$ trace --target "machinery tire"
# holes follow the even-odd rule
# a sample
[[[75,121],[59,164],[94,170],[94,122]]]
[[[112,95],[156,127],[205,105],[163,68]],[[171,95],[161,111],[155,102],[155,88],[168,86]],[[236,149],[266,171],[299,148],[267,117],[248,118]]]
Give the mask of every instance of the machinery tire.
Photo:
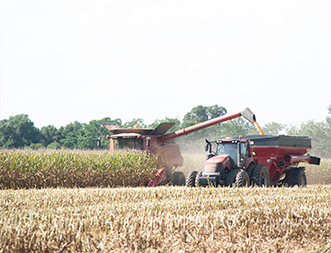
[[[304,187],[307,185],[307,181],[306,176],[304,169],[300,168],[291,168],[286,172],[286,176],[284,180],[284,184],[289,186],[292,187],[296,185],[300,187]]]
[[[236,181],[235,183],[236,187],[246,187],[250,186],[250,178],[247,172],[246,171],[241,169],[237,174],[236,177]]]
[[[252,185],[252,173],[255,167],[255,164],[253,163],[251,163],[246,170],[247,174],[248,173],[250,181],[250,185]]]
[[[197,187],[201,187],[201,185],[199,183],[199,179],[202,175],[202,171],[198,172],[198,174],[196,175],[195,182],[195,186]]]
[[[264,186],[265,187],[269,187],[270,185],[270,181],[268,169],[265,165],[261,164],[257,164],[254,169],[252,173],[252,184],[260,187]]]
[[[196,185],[196,177],[198,173],[197,171],[193,171],[189,172],[189,173],[186,180],[186,186],[189,187],[195,187]]]
[[[173,185],[178,186],[185,186],[186,181],[185,180],[185,176],[183,172],[179,171],[176,171],[172,173],[173,183]]]
[[[226,179],[226,186],[232,187],[236,182],[236,177],[240,170],[241,169],[234,169],[230,170],[228,175]]]

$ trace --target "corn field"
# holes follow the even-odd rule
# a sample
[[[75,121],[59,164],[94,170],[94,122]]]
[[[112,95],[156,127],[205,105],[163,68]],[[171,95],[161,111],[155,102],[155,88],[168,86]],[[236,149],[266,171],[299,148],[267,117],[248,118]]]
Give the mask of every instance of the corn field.
[[[0,191],[0,252],[7,252],[327,252],[331,251],[331,213],[330,209],[331,187],[318,185],[301,188],[201,188],[172,187],[136,188],[98,188],[6,190]]]
[[[20,150],[6,150],[0,152],[0,189],[38,188],[57,187],[107,187],[130,186],[137,186],[141,185],[152,178],[156,163],[156,159],[147,155],[146,153],[130,152],[123,152],[113,153],[105,152],[61,151],[42,151]]]

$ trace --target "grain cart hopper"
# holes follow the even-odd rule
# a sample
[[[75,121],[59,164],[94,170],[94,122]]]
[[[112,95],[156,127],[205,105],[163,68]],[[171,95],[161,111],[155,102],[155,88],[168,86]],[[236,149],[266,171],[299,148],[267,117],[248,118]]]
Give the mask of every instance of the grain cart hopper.
[[[197,186],[220,185],[230,186],[234,184],[238,186],[243,186],[254,185],[267,187],[270,185],[306,186],[307,182],[304,167],[298,167],[299,163],[308,163],[318,165],[320,164],[320,158],[303,154],[311,150],[311,139],[305,136],[287,136],[283,135],[277,136],[271,136],[261,135],[235,139],[222,139],[215,141],[210,141],[206,140],[206,145],[205,150],[209,152],[205,161],[203,171],[199,172],[195,171],[189,172],[186,184],[191,187]],[[216,150],[212,152],[212,145],[216,145]]]
[[[115,127],[110,123],[106,123],[102,124],[113,134],[107,136],[110,140],[110,150],[129,149],[145,151],[153,155],[157,156],[157,172],[155,178],[148,183],[148,186],[171,183],[175,185],[185,185],[185,176],[183,172],[175,171],[175,169],[183,164],[183,158],[180,152],[179,145],[174,142],[175,137],[176,138],[226,121],[237,118],[242,116],[251,122],[255,122],[255,115],[247,108],[238,112],[228,114],[185,128],[181,129],[169,134],[164,134],[176,123],[161,123],[157,128],[153,129],[134,128],[126,129]],[[101,137],[97,139],[100,145]]]

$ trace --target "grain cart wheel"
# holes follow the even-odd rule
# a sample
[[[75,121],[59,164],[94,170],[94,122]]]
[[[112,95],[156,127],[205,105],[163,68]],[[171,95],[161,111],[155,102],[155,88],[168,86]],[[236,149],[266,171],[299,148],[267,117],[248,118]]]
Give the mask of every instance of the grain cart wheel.
[[[254,185],[268,187],[270,186],[270,181],[269,174],[268,170],[266,166],[262,164],[257,164],[259,165],[256,165],[253,171],[252,176],[252,184]]]
[[[250,186],[250,179],[248,173],[244,170],[240,170],[237,174],[236,178],[236,182],[235,183],[236,187],[246,187]]]
[[[300,187],[305,187],[305,186],[307,183],[306,175],[304,169],[302,168],[291,168],[286,172],[286,176],[284,180],[284,184],[286,184],[291,187],[292,187],[296,185]]]
[[[180,186],[184,186],[185,184],[185,176],[183,172],[179,171],[176,171],[172,173],[173,181],[173,185]]]
[[[195,180],[195,186],[197,187],[201,187],[200,182],[199,184],[199,179],[202,175],[203,172],[201,171],[199,172],[198,173]]]
[[[230,170],[228,175],[226,179],[226,185],[232,187],[232,185],[236,183],[236,177],[240,170],[241,169],[233,169],[231,170]]]
[[[197,171],[191,171],[188,175],[186,181],[186,186],[189,187],[195,187],[196,185],[196,177],[198,173]]]

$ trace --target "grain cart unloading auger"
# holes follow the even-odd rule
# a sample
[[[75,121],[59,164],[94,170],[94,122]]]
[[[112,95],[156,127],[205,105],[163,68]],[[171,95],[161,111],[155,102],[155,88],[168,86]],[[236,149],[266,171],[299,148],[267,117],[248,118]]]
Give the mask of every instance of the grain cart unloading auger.
[[[164,134],[176,123],[161,123],[157,128],[153,129],[134,128],[126,129],[118,128],[114,127],[113,123],[106,123],[102,124],[113,134],[107,136],[110,140],[110,151],[122,149],[130,149],[144,151],[157,156],[157,171],[154,179],[149,182],[147,186],[155,186],[155,185],[171,183],[175,185],[185,185],[185,176],[183,172],[175,171],[177,167],[183,166],[183,158],[180,152],[179,145],[175,143],[173,139],[223,122],[243,116],[244,118],[253,123],[255,122],[255,115],[247,108],[238,112],[228,114],[185,128],[181,129],[169,134]],[[97,139],[100,146],[101,137]]]
[[[230,186],[234,184],[239,187],[253,185],[269,187],[270,185],[305,186],[307,182],[304,167],[299,167],[299,163],[308,163],[318,165],[320,164],[320,158],[303,154],[311,150],[311,139],[305,136],[287,136],[283,135],[277,136],[270,136],[263,135],[259,136],[249,136],[245,138],[223,139],[212,141],[206,140],[206,145],[205,150],[209,152],[202,171],[191,171],[188,175],[186,185],[190,187],[199,186],[219,185]],[[216,145],[216,150],[212,152],[212,145]]]

